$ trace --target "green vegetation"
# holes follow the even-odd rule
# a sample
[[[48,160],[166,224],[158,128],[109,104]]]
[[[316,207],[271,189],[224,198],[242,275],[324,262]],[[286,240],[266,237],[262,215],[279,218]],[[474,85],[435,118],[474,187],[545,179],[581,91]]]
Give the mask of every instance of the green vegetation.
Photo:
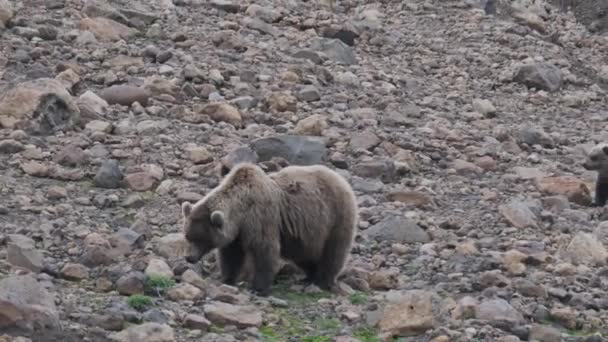
[[[163,275],[153,274],[147,277],[145,282],[146,292],[160,296],[162,294],[167,290],[175,285],[175,281],[171,278]]]
[[[151,306],[153,303],[151,298],[145,295],[137,294],[133,295],[131,295],[127,300],[127,304],[132,308],[139,311],[143,311],[146,307]]]
[[[358,291],[358,292],[353,293],[350,297],[350,302],[354,305],[361,305],[367,303],[368,299],[367,294]]]
[[[364,327],[362,327],[354,331],[354,337],[358,339],[361,342],[381,342],[381,340],[374,328]]]

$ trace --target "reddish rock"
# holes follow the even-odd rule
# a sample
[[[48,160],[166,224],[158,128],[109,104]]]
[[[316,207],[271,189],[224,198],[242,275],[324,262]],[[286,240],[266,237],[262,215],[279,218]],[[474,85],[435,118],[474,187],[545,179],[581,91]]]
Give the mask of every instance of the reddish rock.
[[[559,176],[557,177],[547,177],[537,180],[536,183],[537,188],[543,193],[547,195],[564,195],[572,202],[580,205],[587,206],[591,204],[592,200],[591,195],[591,191],[583,181],[573,176]]]

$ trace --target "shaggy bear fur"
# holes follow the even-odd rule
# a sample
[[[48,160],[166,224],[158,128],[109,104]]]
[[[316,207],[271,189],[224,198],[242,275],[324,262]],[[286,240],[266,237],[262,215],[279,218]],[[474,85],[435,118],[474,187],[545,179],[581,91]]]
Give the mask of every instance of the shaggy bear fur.
[[[598,176],[596,182],[594,206],[604,206],[608,198],[608,144],[602,143],[593,147],[588,154],[585,162],[583,163],[583,167],[588,170],[593,170],[598,172]]]
[[[268,295],[282,258],[293,262],[305,272],[309,281],[326,290],[333,290],[338,276],[348,258],[356,231],[358,211],[355,195],[347,181],[338,174],[325,166],[290,166],[274,173],[267,174],[257,165],[249,163],[240,163],[231,170],[217,187],[194,205],[188,202],[182,204],[185,237],[190,244],[191,254],[185,259],[193,264],[215,248],[219,248],[219,260],[223,281],[228,284],[234,284],[241,271],[246,257],[251,258],[254,271],[252,285],[254,291],[261,295]]]

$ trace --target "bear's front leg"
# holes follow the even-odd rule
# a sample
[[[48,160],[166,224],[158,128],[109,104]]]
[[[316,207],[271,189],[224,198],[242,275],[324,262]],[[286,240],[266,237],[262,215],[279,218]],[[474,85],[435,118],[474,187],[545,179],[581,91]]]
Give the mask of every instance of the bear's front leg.
[[[242,248],[240,241],[237,240],[223,248],[219,249],[219,257],[220,267],[222,275],[222,280],[225,284],[230,285],[235,285],[237,279],[243,266],[245,259],[245,254]]]
[[[593,206],[597,207],[601,207],[605,205],[608,198],[608,182],[603,177],[602,179],[598,179],[596,184],[595,201],[594,200]]]
[[[253,283],[253,290],[260,296],[268,296],[274,279],[275,264],[279,261],[280,256],[277,248],[269,246],[261,246],[256,250],[252,251],[253,260],[255,272]]]

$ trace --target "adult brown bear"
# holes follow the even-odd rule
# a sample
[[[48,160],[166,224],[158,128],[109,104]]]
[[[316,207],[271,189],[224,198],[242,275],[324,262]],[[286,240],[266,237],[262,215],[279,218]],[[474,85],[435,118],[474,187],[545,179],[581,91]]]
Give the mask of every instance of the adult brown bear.
[[[307,279],[323,289],[333,290],[338,276],[348,258],[356,231],[358,212],[356,198],[348,182],[340,175],[327,167],[319,165],[305,166],[290,166],[268,175],[257,165],[250,163],[240,163],[230,170],[217,187],[195,204],[184,202],[182,206],[185,236],[191,247],[190,255],[186,258],[188,262],[196,262],[213,249],[218,248],[220,265],[223,281],[228,284],[234,284],[242,269],[246,255],[253,262],[253,290],[262,295],[268,295],[281,258],[292,261],[307,274]]]

